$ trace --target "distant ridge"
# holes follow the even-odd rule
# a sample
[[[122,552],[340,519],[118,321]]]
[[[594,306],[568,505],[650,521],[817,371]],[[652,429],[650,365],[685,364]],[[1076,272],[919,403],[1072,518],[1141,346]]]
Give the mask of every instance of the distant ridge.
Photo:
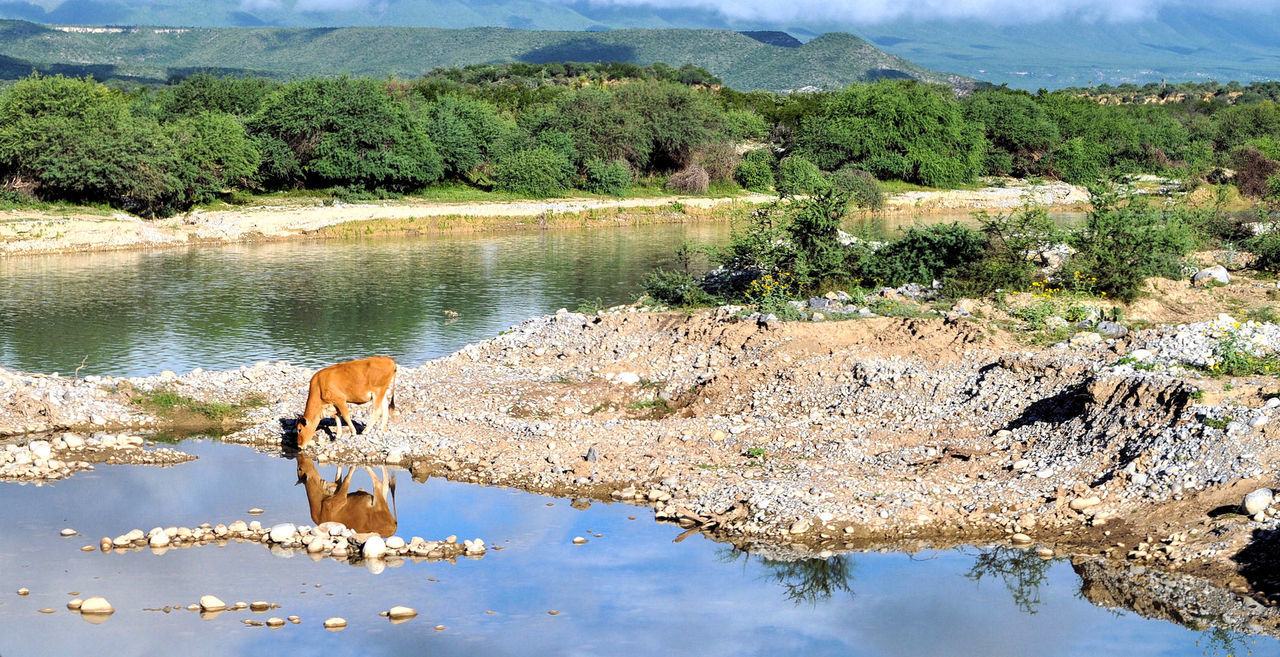
[[[780,31],[740,31],[739,33],[766,44],[774,46],[792,48],[797,48],[801,46],[802,42],[786,32]]]
[[[534,31],[504,28],[457,29],[394,27],[305,28],[167,28],[163,27],[47,26],[26,21],[0,20],[0,76],[10,79],[35,70],[157,84],[199,70],[252,73],[282,78],[313,75],[418,76],[437,68],[501,62],[616,61],[645,65],[660,61],[675,66],[690,63],[708,70],[734,89],[788,91],[806,88],[842,88],[852,83],[885,78],[912,78],[965,90],[975,87],[974,79],[930,70],[888,53],[855,36],[839,33],[824,34],[804,44],[784,32],[755,32],[750,35],[727,30],[629,29],[602,31]]]

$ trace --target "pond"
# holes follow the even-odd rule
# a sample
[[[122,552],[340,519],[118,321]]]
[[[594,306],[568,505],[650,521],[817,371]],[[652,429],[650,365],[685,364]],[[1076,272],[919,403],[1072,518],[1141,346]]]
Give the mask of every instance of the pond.
[[[654,523],[648,508],[572,501],[437,480],[417,484],[401,471],[396,502],[399,536],[482,538],[492,547],[483,559],[403,564],[383,570],[297,555],[285,559],[254,543],[108,555],[79,549],[133,529],[253,520],[245,511],[261,506],[261,523],[311,523],[295,461],[199,438],[178,446],[201,458],[177,467],[105,466],[50,485],[0,485],[0,655],[163,654],[180,645],[202,654],[260,654],[308,646],[308,654],[719,655],[1127,655],[1280,654],[1277,640],[1190,629],[1095,606],[1081,595],[1081,580],[1067,561],[1042,561],[1021,550],[971,548],[919,553],[866,553],[803,561],[771,561],[695,535],[676,544],[679,527]],[[723,244],[729,232],[722,224],[603,230],[239,245],[230,247],[0,259],[0,364],[17,369],[122,375],[235,367],[269,358],[313,366],[374,353],[390,354],[410,365],[445,354],[530,317],[586,301],[606,305],[628,302],[646,270],[668,262],[674,246],[686,239]],[[194,603],[206,593],[231,601],[269,600],[282,606],[268,613],[228,612],[208,621],[188,611],[145,611]],[[118,611],[99,626],[64,609],[72,594],[106,596]],[[392,625],[377,612],[406,604],[422,614],[406,624]],[[240,621],[297,614],[303,621],[275,631]],[[351,624],[341,633],[326,633],[320,622],[341,615]],[[363,469],[356,471],[356,486],[372,487]],[[65,526],[81,533],[67,539],[58,535]]]
[[[0,364],[24,371],[67,373],[84,364],[80,374],[149,375],[165,370],[226,369],[263,360],[282,360],[313,367],[373,354],[389,354],[407,366],[450,353],[469,343],[487,338],[527,318],[584,303],[609,306],[632,301],[640,291],[643,276],[657,266],[671,266],[674,247],[685,241],[722,245],[729,238],[728,224],[691,224],[612,229],[269,243],[182,249],[0,258]],[[967,214],[922,217],[892,216],[857,220],[847,227],[853,232],[880,239],[918,222],[971,221]]]
[[[399,471],[396,499],[400,536],[483,538],[493,548],[482,558],[404,564],[380,570],[331,559],[313,561],[304,554],[277,557],[263,545],[233,542],[154,553],[147,549],[123,553],[82,552],[79,548],[136,528],[259,519],[266,527],[281,522],[310,523],[306,493],[296,482],[296,462],[209,440],[188,440],[178,446],[200,458],[177,467],[108,466],[47,486],[0,484],[6,504],[0,507],[0,655],[13,656],[68,654],[168,654],[179,644],[197,654],[271,654],[307,646],[305,654],[570,655],[1036,655],[1040,656],[1278,654],[1276,640],[1194,630],[1092,605],[1080,593],[1080,581],[1067,561],[1043,561],[1022,550],[973,548],[912,554],[866,553],[790,562],[755,557],[697,535],[675,544],[680,527],[652,522],[650,510],[618,504],[584,504],[515,491],[431,480],[420,484]],[[281,605],[269,612],[229,611],[209,620],[187,610],[145,611],[193,603],[206,593],[230,602],[264,600]],[[64,609],[72,593],[106,596],[117,612],[98,626]],[[276,629],[246,626],[241,620],[298,615],[302,623]],[[377,614],[395,605],[413,606],[421,615],[397,626]],[[326,632],[321,622],[336,615],[349,621],[344,632]],[[371,487],[367,474],[357,469],[354,486]],[[66,526],[81,533],[65,539],[58,532]],[[245,514],[253,506],[266,511],[258,517]],[[13,593],[20,586],[32,590],[25,598]]]

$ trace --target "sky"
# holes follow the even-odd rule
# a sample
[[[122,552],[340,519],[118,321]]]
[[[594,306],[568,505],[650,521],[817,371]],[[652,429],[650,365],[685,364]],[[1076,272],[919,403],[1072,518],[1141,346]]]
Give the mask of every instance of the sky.
[[[1225,0],[1193,2],[1188,0],[1059,0],[1051,2],[1020,0],[845,0],[790,0],[784,3],[773,0],[588,0],[588,5],[599,6],[672,8],[698,8],[716,11],[733,20],[778,22],[872,24],[895,20],[969,19],[998,24],[1004,24],[1074,18],[1093,21],[1127,22],[1154,18],[1163,7],[1190,7],[1209,12],[1252,11],[1274,12],[1280,5],[1280,0]],[[328,0],[335,2],[363,0]]]

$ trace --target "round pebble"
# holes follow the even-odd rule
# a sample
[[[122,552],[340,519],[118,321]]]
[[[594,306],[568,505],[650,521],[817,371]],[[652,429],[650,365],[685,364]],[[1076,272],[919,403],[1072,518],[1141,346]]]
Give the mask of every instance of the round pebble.
[[[227,608],[226,604],[220,599],[213,595],[205,595],[200,598],[199,607],[202,611],[221,611]]]
[[[79,598],[74,598],[68,602],[66,606],[68,609],[74,611],[78,611],[82,608],[83,600]]]
[[[76,535],[78,532],[71,528],[65,528],[61,530],[60,535],[64,537],[68,537]]]
[[[588,542],[588,539],[578,536],[572,539],[573,544],[578,545],[584,544]]]
[[[283,627],[285,623],[284,619],[277,617],[272,617],[267,619],[266,624],[267,627],[275,629],[278,628]]]
[[[22,596],[27,596],[30,592],[28,588],[22,587],[17,590],[17,595]]]
[[[339,631],[345,628],[348,622],[344,618],[338,617],[332,617],[325,620],[323,624],[326,629],[332,631]]]
[[[114,612],[112,605],[104,598],[100,596],[95,596],[87,599],[82,602],[79,608],[80,614],[99,614],[108,615]]]

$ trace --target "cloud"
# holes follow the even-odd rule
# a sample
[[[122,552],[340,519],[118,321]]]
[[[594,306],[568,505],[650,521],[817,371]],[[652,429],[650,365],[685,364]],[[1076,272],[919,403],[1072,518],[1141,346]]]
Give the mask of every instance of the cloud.
[[[872,24],[901,19],[918,20],[947,20],[968,19],[994,23],[1023,23],[1072,18],[1089,21],[1127,22],[1154,18],[1161,9],[1182,6],[1206,11],[1275,10],[1280,4],[1280,0],[1196,2],[1189,0],[1061,0],[1054,2],[1028,2],[1024,0],[918,0],[910,2],[899,0],[793,0],[786,2],[771,0],[586,0],[591,6],[650,7],[668,9],[688,8],[716,11],[731,20],[779,23],[796,22],[808,24],[823,23]]]
[[[350,11],[363,9],[371,4],[370,0],[297,0],[293,8],[299,12],[333,12]]]
[[[241,0],[240,5],[240,9],[244,11],[266,11],[277,10],[281,8],[282,4],[281,0]]]

